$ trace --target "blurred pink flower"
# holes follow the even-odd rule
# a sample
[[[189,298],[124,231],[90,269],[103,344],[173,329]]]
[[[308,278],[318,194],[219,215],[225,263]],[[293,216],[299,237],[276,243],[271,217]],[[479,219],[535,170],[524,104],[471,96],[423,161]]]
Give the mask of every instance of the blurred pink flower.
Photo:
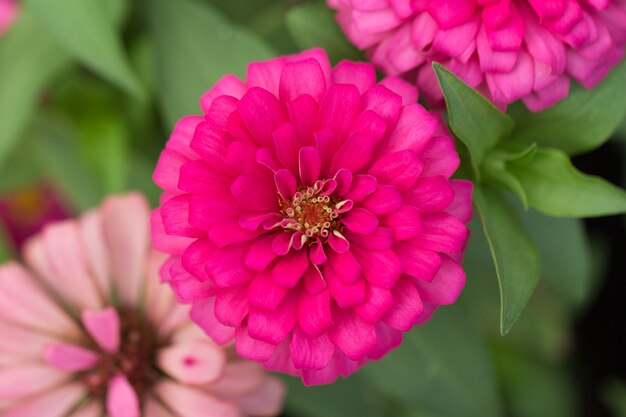
[[[550,106],[567,96],[571,77],[587,88],[593,88],[623,56],[626,39],[626,0],[327,0],[328,4],[339,11],[338,20],[349,38],[361,49],[366,49],[372,61],[390,75],[404,74],[411,82],[415,82],[431,104],[441,105],[443,98],[431,66],[432,61],[440,62],[501,107],[520,99],[534,112]]]
[[[458,262],[467,238],[466,222],[471,218],[471,183],[449,179],[460,163],[451,138],[443,132],[438,120],[417,103],[417,89],[393,76],[377,84],[374,68],[368,64],[343,61],[332,70],[325,52],[318,49],[291,56],[249,64],[246,83],[229,74],[200,99],[204,116],[186,116],[177,125],[160,158],[153,179],[164,191],[161,207],[153,213],[153,242],[157,248],[172,255],[161,271],[163,279],[170,282],[181,302],[193,303],[191,316],[220,344],[234,339],[241,356],[264,363],[267,368],[301,376],[306,384],[326,383],[350,374],[371,359],[378,359],[401,342],[402,333],[428,320],[439,305],[454,303],[464,285],[465,275]]]
[[[68,218],[69,214],[59,195],[54,188],[43,184],[39,184],[23,188],[7,194],[0,194],[0,228],[3,228],[15,249],[20,250],[27,239],[40,231],[47,223]]]
[[[2,36],[7,29],[11,26],[17,17],[19,9],[17,2],[17,0],[0,0],[0,36]]]
[[[158,268],[164,257],[149,248],[149,213],[147,203],[142,196],[131,194],[126,196],[109,198],[99,209],[87,213],[75,221],[64,221],[47,226],[41,234],[28,242],[24,255],[33,272],[14,262],[0,266],[0,409],[1,417],[98,417],[104,414],[111,417],[166,416],[195,417],[208,416],[276,415],[280,409],[283,392],[282,383],[266,375],[258,364],[237,359],[229,351],[214,344],[188,318],[188,309],[177,304],[169,288],[159,285]]]

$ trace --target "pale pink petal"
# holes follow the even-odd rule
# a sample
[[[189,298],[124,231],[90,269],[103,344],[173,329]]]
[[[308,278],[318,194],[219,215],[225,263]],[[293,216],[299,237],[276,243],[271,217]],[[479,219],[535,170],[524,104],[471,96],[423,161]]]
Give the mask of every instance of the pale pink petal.
[[[217,398],[210,394],[206,393],[201,390],[176,383],[170,381],[164,380],[156,384],[154,392],[165,405],[177,414],[187,417],[205,417],[212,415],[223,417],[241,417],[238,407],[235,403]]]
[[[121,329],[120,318],[117,311],[112,306],[100,311],[83,310],[81,314],[81,320],[86,329],[91,336],[99,345],[104,350],[111,353],[116,353],[120,345]]]
[[[122,302],[132,305],[137,302],[142,290],[143,271],[146,253],[149,245],[149,210],[146,199],[138,194],[128,194],[123,197],[110,198],[103,203],[102,210],[104,234],[110,258],[114,280]]]
[[[187,342],[178,343],[160,350],[157,355],[157,364],[167,374],[183,384],[194,385],[208,384],[217,380],[222,374],[226,359],[225,352],[217,346],[207,341],[198,339]]]
[[[65,371],[74,372],[87,370],[93,368],[100,360],[100,355],[92,350],[77,345],[69,344],[62,344],[58,343],[48,345],[43,352],[43,358],[48,364],[60,370]]]
[[[48,390],[66,383],[72,376],[70,373],[55,369],[47,364],[14,364],[13,366],[0,369],[0,401],[21,399],[32,395],[39,394]]]
[[[37,417],[41,416],[52,417],[63,417],[78,404],[83,396],[87,394],[83,385],[78,383],[66,385],[13,406],[2,414],[3,417]]]
[[[280,414],[283,407],[283,401],[286,394],[286,390],[282,381],[274,377],[267,377],[266,380],[258,390],[238,400],[242,413],[247,415],[262,416],[274,416]]]
[[[121,374],[116,374],[109,382],[106,400],[106,409],[108,414],[112,417],[140,417],[141,413],[138,395],[130,384],[126,377]]]

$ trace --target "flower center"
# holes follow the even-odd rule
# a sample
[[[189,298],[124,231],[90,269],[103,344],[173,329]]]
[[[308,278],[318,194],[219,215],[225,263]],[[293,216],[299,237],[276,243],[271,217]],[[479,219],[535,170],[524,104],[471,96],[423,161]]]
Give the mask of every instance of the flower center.
[[[280,200],[281,208],[281,213],[286,218],[281,222],[281,226],[285,229],[289,229],[303,233],[310,239],[319,237],[323,238],[327,238],[333,229],[337,229],[341,227],[340,219],[341,209],[347,202],[336,199],[332,194],[328,195],[324,190],[324,186],[316,186],[299,189],[290,200]]]
[[[102,350],[94,346],[94,349],[99,350],[102,358],[98,365],[84,373],[83,378],[92,396],[104,396],[110,379],[116,374],[123,373],[141,400],[144,395],[159,378],[159,372],[154,365],[156,361],[156,352],[160,346],[154,328],[143,315],[136,311],[126,309],[119,311],[121,324],[121,333],[120,348],[118,352],[113,354]]]

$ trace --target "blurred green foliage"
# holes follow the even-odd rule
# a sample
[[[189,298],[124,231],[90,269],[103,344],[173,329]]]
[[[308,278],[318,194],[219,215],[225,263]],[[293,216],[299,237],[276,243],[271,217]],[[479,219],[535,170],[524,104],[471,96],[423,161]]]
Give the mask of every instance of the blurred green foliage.
[[[542,114],[531,114],[521,106],[512,106],[507,117],[440,67],[438,73],[448,101],[450,126],[459,138],[465,176],[477,181],[477,208],[480,214],[472,224],[472,236],[466,256],[467,287],[458,303],[437,313],[431,322],[408,333],[402,346],[379,362],[368,365],[359,374],[330,386],[305,388],[298,379],[286,378],[290,391],[285,408],[292,417],[463,417],[482,416],[545,417],[577,416],[577,394],[568,365],[574,319],[590,301],[604,262],[602,245],[593,250],[581,219],[549,217],[525,206],[559,217],[593,216],[626,211],[626,193],[603,180],[584,176],[571,166],[568,155],[596,148],[608,139],[626,115],[626,69],[623,63],[593,92],[575,86],[569,99]],[[0,42],[0,195],[34,183],[47,182],[55,184],[74,212],[94,206],[107,194],[138,188],[156,205],[159,191],[151,181],[152,170],[171,128],[180,116],[199,112],[198,98],[226,72],[244,76],[248,62],[315,46],[325,47],[334,63],[342,59],[363,59],[363,54],[350,45],[322,1],[248,0],[244,3],[230,0],[26,0],[19,21]],[[614,382],[601,395],[622,416],[626,391],[622,382]],[[13,255],[0,232],[0,261]],[[626,152],[626,123],[616,134],[622,138]]]

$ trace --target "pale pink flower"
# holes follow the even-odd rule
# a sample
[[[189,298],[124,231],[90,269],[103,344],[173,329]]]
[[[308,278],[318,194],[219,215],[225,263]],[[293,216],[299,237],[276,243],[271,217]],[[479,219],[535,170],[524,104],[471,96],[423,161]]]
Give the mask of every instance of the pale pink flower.
[[[552,105],[567,96],[571,77],[587,88],[593,88],[623,56],[626,39],[626,0],[330,0],[326,0],[330,6],[338,10],[338,21],[354,44],[368,51],[368,55],[375,64],[391,75],[403,74],[409,80],[416,83],[431,104],[442,105],[442,95],[432,69],[432,61],[440,62],[501,107],[520,99],[534,112]]]
[[[149,209],[144,198],[135,193],[126,196],[109,198],[99,209],[87,213],[78,219],[51,224],[28,243],[24,254],[30,269],[13,261],[0,267],[0,416],[5,417],[128,417],[186,417],[262,415],[274,415],[279,413],[283,392],[281,383],[266,374],[258,364],[237,359],[231,350],[216,345],[188,319],[189,309],[177,304],[169,288],[159,285],[158,270],[164,256],[149,248]]]
[[[239,355],[264,363],[267,368],[301,376],[306,384],[326,383],[350,374],[371,359],[378,359],[401,342],[402,333],[428,320],[439,305],[454,303],[466,280],[459,262],[467,237],[466,223],[471,217],[471,183],[449,179],[460,163],[452,141],[435,118],[417,103],[417,89],[393,76],[377,84],[374,68],[368,64],[343,61],[332,70],[325,52],[319,49],[249,65],[245,83],[232,75],[224,77],[200,99],[204,115],[184,117],[177,125],[160,158],[153,178],[164,191],[161,207],[153,213],[153,242],[157,248],[172,255],[161,271],[164,280],[169,281],[181,302],[193,303],[192,318],[220,344],[234,339]]]
[[[0,37],[4,34],[14,22],[18,15],[19,7],[17,0],[0,0]]]

